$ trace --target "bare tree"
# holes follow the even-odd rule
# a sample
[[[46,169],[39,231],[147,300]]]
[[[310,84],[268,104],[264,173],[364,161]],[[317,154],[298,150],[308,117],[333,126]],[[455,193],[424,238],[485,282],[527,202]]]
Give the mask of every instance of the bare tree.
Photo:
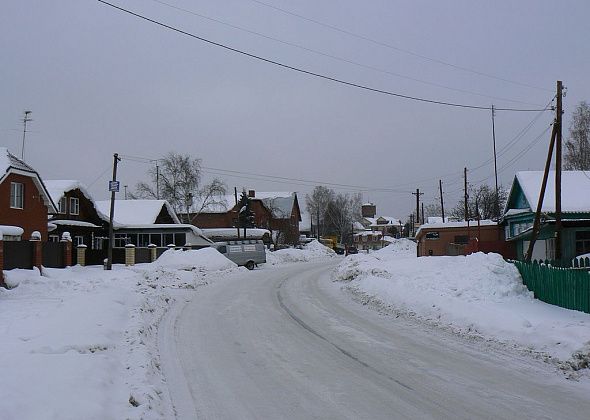
[[[564,168],[567,170],[590,170],[590,106],[586,101],[582,101],[577,107],[572,115],[572,119],[569,130],[569,139],[565,142],[566,150]]]
[[[498,191],[498,205],[496,205],[496,197],[495,188],[484,184],[476,188],[470,187],[468,194],[468,211],[470,219],[477,219],[478,215],[480,219],[499,219],[500,215],[497,210],[501,213],[507,200],[508,192],[503,186],[499,186]],[[461,220],[464,219],[464,201],[461,199],[451,211],[450,216]]]
[[[158,160],[158,169],[152,168],[147,172],[151,182],[139,182],[136,186],[133,198],[159,198],[167,200],[174,209],[176,213],[180,215],[184,212],[184,220],[190,224],[190,213],[199,213],[207,206],[221,201],[226,190],[225,184],[217,178],[208,184],[202,184],[201,160],[170,151],[163,159]]]
[[[340,239],[340,242],[344,242],[346,237],[352,233],[352,226],[354,222],[360,220],[361,214],[362,197],[360,193],[355,195],[343,194],[337,194],[331,202],[329,202],[326,213],[328,222],[328,231],[337,234]]]
[[[335,191],[324,186],[316,186],[311,195],[307,194],[306,197],[306,207],[311,217],[312,222],[315,221],[316,231],[318,238],[323,232],[322,226],[326,225],[326,214],[329,204],[335,199]]]

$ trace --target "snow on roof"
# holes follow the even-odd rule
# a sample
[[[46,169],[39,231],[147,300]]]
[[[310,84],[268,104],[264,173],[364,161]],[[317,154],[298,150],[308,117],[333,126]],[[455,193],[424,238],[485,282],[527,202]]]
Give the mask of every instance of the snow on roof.
[[[24,229],[18,226],[2,225],[0,225],[0,235],[15,236],[22,236],[24,232]]]
[[[79,189],[88,200],[95,203],[91,195],[84,184],[77,180],[45,180],[44,183],[54,203],[59,203],[60,199],[68,192],[77,189]],[[101,218],[109,217],[105,215],[109,213],[108,212],[104,215],[101,215]]]
[[[459,228],[464,228],[468,226],[468,223],[464,221],[460,221],[456,222],[434,223],[422,224],[416,233],[417,237],[422,229],[436,229]],[[479,226],[493,226],[497,225],[497,222],[490,220],[485,219],[479,221]],[[469,227],[478,227],[478,221],[472,219],[469,223]]]
[[[163,207],[166,207],[169,213],[174,220],[175,224],[179,224],[180,222],[172,206],[165,200],[154,200],[142,199],[140,200],[116,200],[115,205],[114,218],[115,224],[128,226],[129,225],[150,225],[154,224]],[[99,212],[105,215],[110,215],[110,200],[95,201],[96,207]]]
[[[384,226],[398,226],[400,223],[399,219],[393,218],[395,217],[383,216],[377,216],[376,218],[372,218],[371,226],[377,226],[375,227]],[[378,223],[379,219],[383,219],[387,221],[387,223],[382,223],[380,224]],[[369,220],[369,217],[365,219]]]
[[[237,228],[210,228],[208,229],[201,229],[204,235],[209,238],[216,240],[233,239],[237,236]],[[266,234],[270,236],[270,231],[266,229],[252,228],[248,228],[246,231],[246,239],[260,239]],[[243,237],[243,229],[240,229],[240,236]]]
[[[4,174],[10,167],[17,169],[30,172],[36,172],[35,170],[23,161],[17,158],[12,154],[10,153],[8,149],[4,147],[0,147],[0,174]]]
[[[75,220],[51,220],[51,224],[63,226],[73,226],[82,227],[97,228],[101,228],[101,226],[96,225],[92,223],[83,221]]]
[[[561,206],[563,212],[590,212],[590,171],[562,171],[562,202]],[[543,171],[521,171],[516,173],[516,179],[520,185],[527,200],[533,211],[536,209],[541,187],[543,175]],[[543,212],[555,212],[555,171],[550,171],[548,178],[542,209]]]

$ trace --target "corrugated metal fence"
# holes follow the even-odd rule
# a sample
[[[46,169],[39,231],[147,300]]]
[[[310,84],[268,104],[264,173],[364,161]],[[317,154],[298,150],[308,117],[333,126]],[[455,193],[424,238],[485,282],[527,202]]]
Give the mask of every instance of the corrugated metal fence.
[[[536,299],[565,308],[577,310],[590,313],[590,274],[586,269],[562,268],[537,262],[527,263],[520,261],[513,261],[520,273],[527,288],[534,293]]]

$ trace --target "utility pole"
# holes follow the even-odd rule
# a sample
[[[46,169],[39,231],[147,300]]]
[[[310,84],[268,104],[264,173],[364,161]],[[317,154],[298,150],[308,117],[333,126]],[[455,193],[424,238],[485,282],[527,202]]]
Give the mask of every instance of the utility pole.
[[[408,236],[410,236],[410,232],[413,237],[414,235],[414,231],[415,227],[414,222],[414,214],[411,214],[410,217],[410,228],[408,234]]]
[[[555,229],[555,259],[560,261],[562,254],[562,248],[561,244],[562,240],[562,225],[561,202],[561,188],[562,166],[562,100],[563,88],[562,81],[557,81],[557,86],[556,119],[556,146],[556,158],[555,167],[556,171],[555,178],[555,194],[556,212],[555,216],[556,220]]]
[[[442,215],[443,223],[445,222],[444,203],[443,193],[442,186],[442,180],[439,180],[440,202],[441,200],[441,211]]]
[[[238,211],[238,217],[236,221],[237,235],[238,239],[240,239],[240,232],[239,213],[239,208]],[[237,193],[237,187],[234,187],[234,192],[235,204],[237,207],[238,202]],[[272,238],[271,239],[272,241]]]
[[[23,137],[22,141],[21,158],[24,162],[25,156],[25,142],[27,122],[29,122],[34,121],[29,117],[32,111],[28,110],[24,110],[23,125]]]
[[[158,200],[160,199],[159,188],[159,167],[157,159],[156,162],[156,196]]]
[[[109,239],[107,259],[107,263],[106,270],[112,270],[112,256],[114,240],[114,233],[113,224],[115,204],[115,195],[117,190],[118,192],[118,187],[116,187],[117,165],[120,160],[117,153],[114,154],[114,155],[112,184],[108,186],[111,193],[110,213],[109,220]]]
[[[469,217],[468,206],[468,200],[467,179],[467,169],[465,166],[464,171],[464,217],[465,221],[468,221]]]
[[[425,222],[424,211],[424,204],[422,201],[421,206],[421,212],[422,224],[426,223]]]
[[[498,182],[497,161],[496,148],[495,125],[495,109],[493,104],[491,108],[492,119],[493,141],[494,162],[495,184],[495,207],[496,219],[500,217],[499,199]]]
[[[411,193],[416,196],[416,224],[420,224],[420,196],[424,194],[425,193],[420,193],[420,192],[419,188],[417,188],[415,193]]]
[[[128,199],[127,195],[127,191],[128,187],[127,185],[124,185],[124,196],[126,201]]]

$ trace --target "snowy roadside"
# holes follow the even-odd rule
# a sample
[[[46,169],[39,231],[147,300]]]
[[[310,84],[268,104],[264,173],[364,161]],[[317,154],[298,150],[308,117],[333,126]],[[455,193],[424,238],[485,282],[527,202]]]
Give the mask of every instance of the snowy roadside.
[[[315,240],[307,244],[300,249],[292,248],[285,249],[269,252],[266,255],[268,265],[283,265],[292,263],[311,262],[318,262],[324,260],[328,260],[336,257],[336,253],[331,249],[327,247]]]
[[[158,325],[163,316],[179,297],[190,296],[196,288],[220,277],[238,273],[243,270],[212,249],[197,251],[168,251],[156,263],[127,267],[115,265],[112,271],[105,271],[100,267],[74,267],[66,269],[44,269],[41,277],[38,270],[13,270],[5,273],[11,290],[0,289],[0,330],[2,334],[0,368],[0,387],[4,390],[0,405],[1,418],[9,420],[54,418],[65,419],[158,419],[175,417],[166,382],[161,369],[157,339]]]
[[[381,250],[370,254],[360,254],[346,258],[333,272],[333,280],[347,282],[345,288],[365,302],[370,302],[397,315],[408,316],[438,327],[449,329],[456,333],[500,342],[538,355],[554,363],[573,377],[580,375],[571,373],[584,368],[584,375],[588,375],[588,364],[590,360],[590,314],[564,309],[535,300],[530,292],[523,285],[517,269],[496,254],[477,253],[464,257],[428,257],[416,258],[415,243],[405,240],[401,240]]]

